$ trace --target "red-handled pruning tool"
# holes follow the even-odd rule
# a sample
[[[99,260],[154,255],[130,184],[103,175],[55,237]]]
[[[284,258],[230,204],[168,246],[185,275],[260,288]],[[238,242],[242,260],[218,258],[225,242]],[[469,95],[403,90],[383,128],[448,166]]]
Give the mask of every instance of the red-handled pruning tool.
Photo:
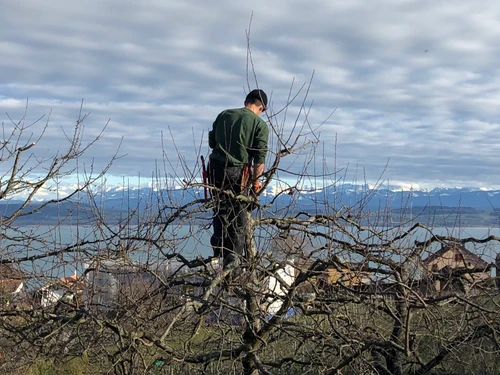
[[[208,199],[208,190],[207,186],[208,182],[208,172],[206,168],[204,155],[200,156],[201,160],[202,168],[202,173],[204,188],[204,199],[206,203]]]

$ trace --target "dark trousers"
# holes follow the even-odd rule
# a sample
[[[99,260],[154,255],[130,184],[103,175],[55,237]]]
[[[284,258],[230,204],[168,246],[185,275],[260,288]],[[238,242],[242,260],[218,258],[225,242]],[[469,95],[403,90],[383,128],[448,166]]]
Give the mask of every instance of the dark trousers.
[[[234,262],[238,263],[239,257],[244,254],[247,222],[247,214],[248,204],[221,192],[214,191],[213,196],[215,205],[214,209],[213,224],[213,234],[210,241],[214,251],[214,256],[218,257],[223,256],[224,261],[224,265]],[[242,167],[227,167],[222,164],[210,162],[209,167],[209,178],[212,185],[222,190],[229,191],[236,195],[241,194]]]

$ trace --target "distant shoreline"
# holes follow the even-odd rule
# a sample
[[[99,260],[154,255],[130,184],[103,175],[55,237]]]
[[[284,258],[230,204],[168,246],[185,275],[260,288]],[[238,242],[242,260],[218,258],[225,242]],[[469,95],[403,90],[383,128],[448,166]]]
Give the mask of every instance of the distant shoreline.
[[[370,226],[363,224],[360,225],[372,228],[385,229],[383,230],[400,228],[409,229],[413,226],[418,223],[430,229],[447,229],[455,231],[469,229],[467,228],[482,230],[500,230],[500,225],[488,226],[483,224],[471,225],[430,225],[423,222],[416,221],[408,224],[394,224],[390,226],[378,227],[380,226]],[[11,227],[20,228],[39,228],[41,227],[57,229],[57,227],[69,227],[94,228],[94,225],[88,224],[80,224],[58,223],[53,224],[45,222],[43,223],[22,223],[22,225],[14,225]],[[170,228],[190,226],[197,226],[204,225],[202,226],[210,225],[210,223],[173,223],[169,225]],[[128,228],[133,228],[138,227],[135,225],[129,225]],[[108,223],[108,225],[118,225],[118,223]],[[158,224],[160,227],[162,224]]]

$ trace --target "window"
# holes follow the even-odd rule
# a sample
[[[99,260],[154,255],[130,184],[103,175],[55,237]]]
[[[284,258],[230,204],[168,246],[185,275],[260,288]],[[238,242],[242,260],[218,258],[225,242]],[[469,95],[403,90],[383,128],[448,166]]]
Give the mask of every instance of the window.
[[[455,253],[455,262],[461,262],[463,261],[463,257],[461,253]]]

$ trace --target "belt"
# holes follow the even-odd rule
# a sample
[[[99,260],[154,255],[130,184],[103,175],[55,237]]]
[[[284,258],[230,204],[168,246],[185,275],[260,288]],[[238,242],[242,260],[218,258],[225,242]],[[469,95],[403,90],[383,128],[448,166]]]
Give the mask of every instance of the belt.
[[[245,165],[232,165],[228,163],[215,160],[210,160],[210,165],[217,168],[224,168],[224,169],[228,168],[232,168],[243,169]]]

